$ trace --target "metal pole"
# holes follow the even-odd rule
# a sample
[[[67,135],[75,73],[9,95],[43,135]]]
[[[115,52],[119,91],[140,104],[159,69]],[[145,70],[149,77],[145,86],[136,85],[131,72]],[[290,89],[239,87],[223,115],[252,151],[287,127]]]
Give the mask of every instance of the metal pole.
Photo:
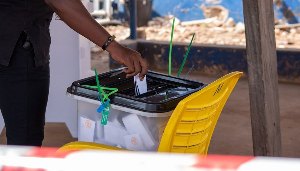
[[[94,12],[97,11],[99,11],[99,0],[93,0],[93,4]]]
[[[109,0],[104,0],[104,8],[106,12],[106,17],[104,18],[108,19],[109,19],[109,18],[111,14],[110,10],[111,8],[111,1]]]
[[[136,0],[129,0],[129,4],[130,18],[130,31],[131,29],[130,38],[132,39],[136,39],[137,37],[137,33],[136,29],[137,25],[137,4]]]

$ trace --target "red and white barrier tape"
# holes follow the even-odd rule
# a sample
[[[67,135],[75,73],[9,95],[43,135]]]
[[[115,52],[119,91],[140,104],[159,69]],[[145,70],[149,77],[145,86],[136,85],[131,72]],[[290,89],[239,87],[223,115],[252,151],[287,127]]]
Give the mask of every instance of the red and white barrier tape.
[[[235,156],[207,155],[206,159],[200,156],[187,154],[154,153],[132,152],[108,151],[79,150],[75,151],[66,151],[55,153],[57,149],[51,148],[22,147],[6,146],[0,146],[0,171],[13,171],[18,170],[25,171],[58,170],[72,171],[77,170],[117,170],[128,170],[133,171],[137,170],[150,171],[158,170],[183,171],[195,171],[200,170],[211,171],[234,171],[279,170],[300,170],[300,159],[292,158],[257,157]]]

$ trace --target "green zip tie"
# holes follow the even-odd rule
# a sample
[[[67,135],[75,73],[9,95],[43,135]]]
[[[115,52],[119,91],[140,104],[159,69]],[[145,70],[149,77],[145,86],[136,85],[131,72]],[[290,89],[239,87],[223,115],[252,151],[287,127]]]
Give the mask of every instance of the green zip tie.
[[[94,88],[98,89],[100,99],[102,104],[105,105],[104,100],[106,99],[108,100],[109,98],[108,97],[118,91],[118,89],[116,88],[101,87],[100,85],[98,76],[96,68],[95,69],[95,73],[97,85],[98,86],[83,85],[90,88]],[[104,90],[109,90],[112,91],[108,94],[106,94]],[[103,94],[103,98],[102,96]],[[106,105],[105,107],[107,107]]]
[[[94,68],[95,72],[95,74],[97,85],[98,90],[100,99],[101,99],[101,102],[104,106],[104,101],[102,97],[101,90],[101,88],[99,82],[98,76],[96,68]]]
[[[100,90],[103,95],[103,100],[108,100],[109,98],[107,97],[117,92],[119,90],[116,88],[102,87],[100,87]],[[83,86],[91,88],[93,88],[97,89],[99,87],[97,86],[83,85]],[[108,94],[106,94],[104,90],[107,90],[112,91]]]
[[[171,74],[171,65],[172,51],[172,46],[173,36],[174,28],[175,18],[173,18],[173,22],[172,26],[171,37],[170,45],[169,56],[169,77]]]
[[[108,97],[113,94],[117,92],[119,90],[116,88],[111,88],[105,87],[101,87],[101,91],[104,96],[104,100],[107,99],[108,101],[109,98]],[[103,91],[105,90],[107,90],[112,91],[108,94],[107,94]]]
[[[188,49],[186,53],[183,61],[180,69],[178,73],[177,77],[179,77],[181,73],[185,63],[188,55],[193,41],[195,34],[196,33],[194,33],[190,42]]]

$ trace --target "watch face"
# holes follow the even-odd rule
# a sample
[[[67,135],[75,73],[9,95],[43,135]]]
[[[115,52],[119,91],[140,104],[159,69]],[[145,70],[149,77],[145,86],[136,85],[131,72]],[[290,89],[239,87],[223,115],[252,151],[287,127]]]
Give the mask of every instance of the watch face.
[[[114,40],[116,37],[114,35],[110,37],[110,40]]]

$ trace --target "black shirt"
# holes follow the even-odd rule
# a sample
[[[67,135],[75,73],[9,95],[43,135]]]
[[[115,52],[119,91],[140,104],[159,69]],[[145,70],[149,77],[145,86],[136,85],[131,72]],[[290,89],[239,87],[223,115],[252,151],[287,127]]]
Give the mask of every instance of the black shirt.
[[[0,65],[9,65],[10,58],[13,52],[16,43],[21,33],[24,32],[28,35],[33,46],[35,54],[35,62],[36,66],[39,66],[49,62],[49,52],[51,40],[50,35],[49,29],[50,23],[52,19],[53,11],[51,7],[46,4],[44,0],[0,0]]]

